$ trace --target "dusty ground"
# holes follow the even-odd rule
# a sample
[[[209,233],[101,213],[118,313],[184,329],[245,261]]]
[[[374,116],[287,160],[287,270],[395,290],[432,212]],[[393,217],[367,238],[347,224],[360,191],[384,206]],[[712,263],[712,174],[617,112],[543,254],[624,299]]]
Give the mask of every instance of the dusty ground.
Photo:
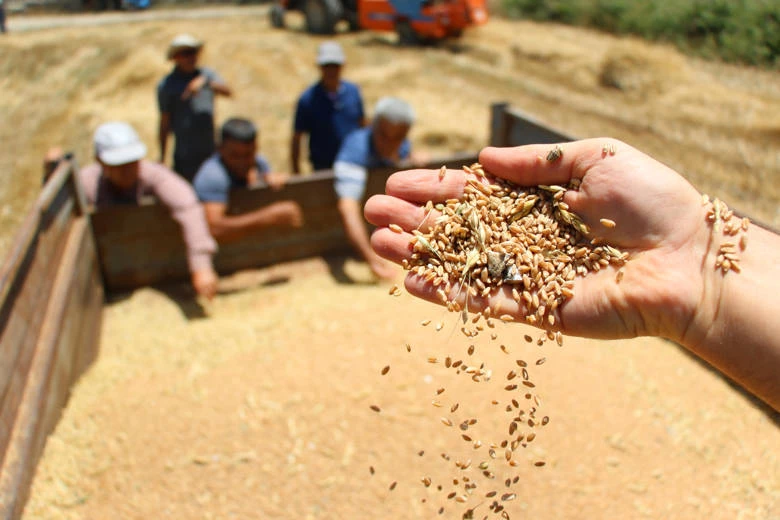
[[[445,499],[455,477],[469,476],[479,483],[478,491],[504,490],[503,478],[520,476],[512,490],[519,497],[507,507],[513,518],[780,519],[780,435],[776,423],[719,377],[672,344],[654,339],[597,343],[568,337],[563,347],[528,345],[522,335],[536,332],[524,326],[499,324],[496,342],[483,333],[471,358],[452,314],[407,296],[392,298],[382,286],[337,284],[319,259],[241,275],[225,283],[225,290],[250,287],[220,296],[205,319],[188,321],[182,308],[189,304],[148,288],[107,307],[100,359],[79,383],[40,464],[24,519],[273,518],[433,518],[441,504],[447,505],[445,518],[460,518],[465,508]],[[467,433],[486,443],[502,438],[506,426],[504,372],[516,367],[514,359],[526,359],[549,422],[520,456],[516,469],[492,460],[498,480],[488,481],[473,467],[464,473],[454,468],[454,460],[489,460],[484,448],[476,451],[458,437],[464,432],[440,424],[440,416],[479,420]],[[476,364],[484,360],[499,375],[494,382],[477,384],[426,358],[450,356]],[[423,317],[447,323],[441,333],[419,325]],[[427,492],[419,480],[428,475],[436,482]],[[348,272],[365,277],[360,265],[347,264]],[[461,405],[454,415],[448,409],[454,401]],[[444,451],[452,457],[448,464],[439,456]],[[431,406],[434,397],[445,406]]]
[[[776,72],[707,63],[689,59],[670,49],[575,28],[498,20],[471,32],[458,44],[427,49],[398,49],[393,36],[361,33],[339,35],[350,59],[345,75],[362,86],[369,109],[381,95],[393,94],[410,99],[420,116],[412,136],[417,148],[444,152],[478,149],[487,142],[488,104],[503,100],[578,137],[612,135],[640,147],[680,170],[700,189],[764,221],[780,226],[780,85]],[[295,30],[270,30],[263,8],[227,8],[219,18],[147,21],[155,12],[73,18],[73,27],[11,33],[0,39],[0,114],[0,176],[0,251],[4,251],[13,232],[39,188],[41,157],[55,143],[76,151],[82,164],[91,160],[90,137],[97,124],[112,119],[125,119],[134,124],[150,147],[151,157],[157,157],[155,84],[171,67],[164,59],[164,49],[173,36],[186,30],[207,39],[203,62],[216,68],[235,89],[236,98],[218,102],[218,120],[234,115],[250,116],[262,126],[262,147],[277,170],[288,169],[288,143],[295,98],[318,74],[312,62],[319,40]],[[35,29],[34,17],[12,21]],[[169,18],[172,11],[163,11],[157,16]]]
[[[443,403],[461,402],[458,418],[478,417],[472,432],[487,442],[505,428],[505,413],[489,401],[505,392],[494,386],[479,387],[426,362],[427,356],[465,355],[466,343],[452,330],[454,320],[435,307],[407,298],[389,298],[386,287],[337,284],[317,259],[227,280],[207,319],[188,320],[195,308],[184,296],[147,289],[107,306],[100,359],[79,383],[41,462],[25,518],[57,519],[148,518],[430,518],[444,501],[450,519],[464,511],[442,497],[452,486],[453,460],[479,457],[438,420],[447,413],[430,405],[436,388],[444,387]],[[670,50],[571,28],[495,20],[452,47],[396,49],[390,36],[355,34],[339,36],[350,59],[347,76],[361,85],[369,105],[388,92],[410,99],[421,116],[412,136],[418,148],[439,152],[477,149],[487,141],[488,104],[502,99],[578,136],[614,135],[642,148],[684,172],[696,186],[761,219],[780,225],[780,86],[775,73],[692,61]],[[474,354],[502,373],[518,358],[549,360],[531,371],[550,422],[527,449],[527,460],[506,475],[520,477],[510,509],[514,518],[780,518],[777,415],[768,416],[722,379],[672,345],[655,339],[605,343],[568,339],[564,348],[526,346],[523,327],[504,327],[499,333],[512,354],[504,354],[485,337]],[[133,122],[155,153],[154,83],[169,70],[162,51],[172,36],[185,30],[208,38],[204,61],[218,69],[239,93],[234,100],[219,100],[218,118],[244,113],[262,124],[262,147],[277,169],[285,170],[291,113],[296,95],[317,76],[311,60],[319,40],[293,31],[271,31],[264,16],[249,15],[208,20],[157,21],[10,34],[0,40],[0,139],[4,150],[0,160],[0,252],[38,188],[40,156],[53,143],[74,149],[82,163],[89,159],[89,138],[97,123],[118,117]],[[438,334],[417,324],[423,317],[448,320],[448,328]],[[418,480],[426,475],[445,485],[443,493],[425,490]],[[440,458],[441,451],[453,455],[449,465]],[[480,479],[480,492],[492,488]]]

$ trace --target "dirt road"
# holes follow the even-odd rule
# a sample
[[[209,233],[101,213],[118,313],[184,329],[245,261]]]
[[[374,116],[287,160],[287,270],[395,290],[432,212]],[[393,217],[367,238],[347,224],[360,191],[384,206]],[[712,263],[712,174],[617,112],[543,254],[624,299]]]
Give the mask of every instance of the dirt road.
[[[14,33],[69,28],[82,28],[159,21],[192,20],[215,19],[240,16],[263,17],[267,15],[269,8],[266,4],[262,6],[250,6],[190,7],[186,9],[158,9],[142,11],[93,13],[45,15],[25,15],[9,16],[7,23],[8,31]]]

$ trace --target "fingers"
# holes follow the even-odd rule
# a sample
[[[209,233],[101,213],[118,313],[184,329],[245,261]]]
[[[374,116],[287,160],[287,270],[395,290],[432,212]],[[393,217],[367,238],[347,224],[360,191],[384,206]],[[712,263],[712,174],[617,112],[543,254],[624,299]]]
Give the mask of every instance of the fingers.
[[[453,198],[461,198],[465,184],[466,174],[461,170],[447,170],[446,174],[440,178],[440,170],[408,170],[395,173],[391,175],[386,184],[386,194],[415,203],[424,204],[428,201],[438,202]]]
[[[448,301],[455,303],[462,309],[466,309],[470,312],[480,313],[489,307],[495,317],[507,315],[519,321],[524,319],[526,312],[525,308],[517,303],[511,296],[511,289],[505,286],[486,297],[469,295],[469,284],[453,282],[453,287],[446,296]],[[440,296],[440,292],[443,286],[436,287],[430,282],[426,282],[422,276],[411,274],[405,279],[405,288],[412,295],[433,303],[444,305]]]
[[[399,264],[405,259],[410,259],[412,252],[412,247],[411,243],[412,235],[408,233],[396,233],[387,228],[378,228],[372,235],[370,239],[371,246],[377,254],[386,259]]]
[[[375,195],[368,200],[364,209],[365,218],[371,223],[377,226],[384,227],[395,224],[408,232],[418,228],[424,233],[439,215],[437,211],[426,211],[424,207],[387,195]]]
[[[569,143],[528,145],[509,148],[486,147],[479,155],[479,161],[483,166],[485,171],[523,186],[546,184],[561,184],[569,182],[573,178],[582,178],[595,161],[601,158],[602,150],[606,142],[605,139],[589,139]]]

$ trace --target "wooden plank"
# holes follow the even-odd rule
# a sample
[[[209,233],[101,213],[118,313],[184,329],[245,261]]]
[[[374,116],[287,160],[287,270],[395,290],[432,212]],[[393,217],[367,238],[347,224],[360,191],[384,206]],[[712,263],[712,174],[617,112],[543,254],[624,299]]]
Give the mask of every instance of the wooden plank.
[[[492,146],[516,146],[528,144],[536,144],[555,143],[572,141],[577,138],[537,120],[528,114],[516,108],[512,108],[506,103],[497,103],[492,105],[491,120],[491,136],[490,141]]]
[[[551,127],[535,119],[531,116],[516,108],[512,108],[508,103],[496,103],[491,106],[491,146],[518,146],[527,144],[567,142],[577,140],[578,138],[562,131]],[[780,229],[764,221],[754,218],[737,208],[732,208],[737,216],[750,218],[753,223],[780,235]]]
[[[81,217],[73,225],[62,253],[48,303],[42,311],[44,318],[34,350],[34,355],[4,460],[0,472],[0,519],[20,518],[39,456],[42,452],[46,437],[54,427],[67,400],[70,387],[96,353],[103,299],[102,287],[98,273],[96,251],[86,217]]]
[[[24,267],[31,245],[36,238],[42,215],[50,211],[59,193],[63,191],[63,187],[72,177],[72,164],[68,162],[62,162],[53,173],[50,179],[43,188],[31,211],[27,215],[11,247],[8,255],[0,268],[0,309],[9,298],[9,293],[14,289],[18,272]]]
[[[306,225],[299,229],[270,229],[253,234],[237,242],[222,245],[215,259],[215,268],[222,274],[279,262],[346,251],[350,246],[344,233],[333,187],[333,172],[318,172],[306,178],[293,178],[280,192],[264,188],[232,191],[229,212],[234,214],[246,212],[280,200],[294,200],[302,206]],[[169,216],[166,208],[156,204],[135,207],[123,206],[102,209],[91,216],[101,263],[101,269],[107,292],[120,291],[161,282],[187,279],[189,275],[187,268],[184,245],[179,227]],[[384,192],[385,181],[397,168],[371,171],[365,197]],[[436,160],[423,167],[439,168],[443,163],[449,167],[459,167],[476,161],[476,154],[464,154]]]
[[[57,183],[57,191],[47,191],[44,197],[39,198],[27,219],[27,226],[17,238],[11,257],[6,264],[0,303],[0,463],[2,463],[9,437],[26,379],[38,334],[43,322],[46,303],[51,292],[59,258],[73,220],[74,204],[72,185],[66,182],[71,170],[58,169],[58,175],[51,179]]]

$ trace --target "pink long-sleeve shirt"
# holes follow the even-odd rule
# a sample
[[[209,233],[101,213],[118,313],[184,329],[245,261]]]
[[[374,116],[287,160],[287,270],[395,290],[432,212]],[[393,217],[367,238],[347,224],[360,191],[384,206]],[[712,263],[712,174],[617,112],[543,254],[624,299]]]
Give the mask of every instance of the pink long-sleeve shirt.
[[[129,193],[120,193],[113,189],[107,178],[103,176],[100,164],[95,163],[82,168],[78,175],[88,202],[97,208],[124,203],[138,203],[142,197],[152,195],[171,210],[172,217],[180,224],[187,249],[188,266],[191,272],[212,268],[212,255],[217,251],[217,244],[210,234],[203,210],[191,185],[171,170],[159,163],[144,160],[140,161],[139,179],[134,191]]]

